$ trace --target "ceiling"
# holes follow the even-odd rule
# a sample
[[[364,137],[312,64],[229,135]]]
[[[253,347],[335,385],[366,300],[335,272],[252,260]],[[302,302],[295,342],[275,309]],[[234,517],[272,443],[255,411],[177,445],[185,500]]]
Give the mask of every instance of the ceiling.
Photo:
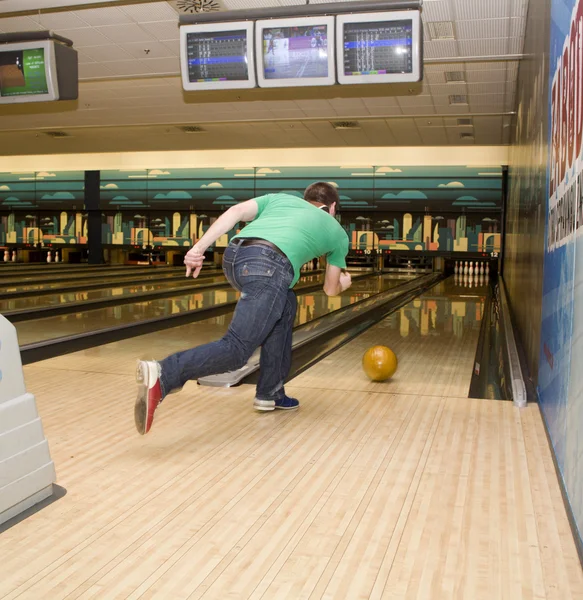
[[[80,94],[77,102],[4,106],[0,108],[0,145],[2,154],[27,154],[93,151],[347,146],[482,145],[509,144],[515,104],[517,78],[523,45],[528,0],[425,0],[423,6],[425,70],[423,83],[390,87],[385,85],[267,90],[261,89],[226,92],[183,93],[179,76],[178,8],[194,1],[107,2],[94,6],[74,8],[69,0],[19,1],[18,7],[51,5],[39,11],[5,13],[15,3],[10,0],[1,0],[0,5],[0,32],[49,29],[73,40],[80,57]],[[223,11],[305,3],[295,0],[219,0]],[[354,129],[336,129],[337,121],[358,121]],[[187,134],[183,127],[197,125],[205,131]],[[450,76],[463,81],[447,82]],[[55,130],[65,134],[55,138]]]

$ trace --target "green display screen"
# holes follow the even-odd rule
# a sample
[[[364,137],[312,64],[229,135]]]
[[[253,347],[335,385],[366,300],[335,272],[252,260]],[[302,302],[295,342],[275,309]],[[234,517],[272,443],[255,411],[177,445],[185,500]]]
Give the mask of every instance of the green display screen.
[[[49,94],[46,74],[45,55],[44,47],[24,50],[0,52],[0,97],[6,97],[36,95]]]

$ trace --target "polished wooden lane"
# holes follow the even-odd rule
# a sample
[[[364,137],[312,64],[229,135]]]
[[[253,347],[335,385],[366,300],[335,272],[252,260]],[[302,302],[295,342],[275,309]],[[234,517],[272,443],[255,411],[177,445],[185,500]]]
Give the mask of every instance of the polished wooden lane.
[[[0,313],[4,314],[6,311],[19,310],[34,310],[40,308],[90,300],[102,300],[122,298],[138,293],[160,291],[187,286],[200,285],[208,285],[225,281],[223,274],[212,277],[208,277],[195,281],[182,277],[159,281],[153,278],[149,283],[127,285],[113,281],[110,287],[99,289],[80,291],[73,291],[18,298],[0,299]]]
[[[410,394],[464,397],[468,394],[487,290],[486,287],[465,290],[457,286],[451,277],[397,311],[336,352],[324,359],[294,380],[294,385],[311,388],[333,388],[366,392],[378,390]],[[369,382],[361,367],[362,357],[367,349],[376,344],[388,346],[397,354],[399,365],[396,375],[388,382],[382,384]]]
[[[15,323],[21,347],[33,343],[115,326],[194,310],[207,308],[234,301],[238,298],[238,293],[231,288],[215,289],[185,292],[178,290],[173,297],[147,300],[142,299],[135,302],[62,315],[29,320]],[[388,276],[356,280],[351,290],[343,298],[354,297],[353,302],[394,286],[403,282]],[[308,298],[320,298],[319,304],[334,310],[346,304],[341,298],[328,299],[321,291],[314,295],[310,294]],[[308,275],[301,278],[300,283],[305,285],[322,282],[322,275]],[[200,286],[208,282],[209,278],[200,280]],[[296,291],[302,295],[301,287]]]
[[[0,534],[0,598],[78,598],[331,599],[390,598],[425,600],[560,599],[583,598],[583,581],[537,405],[519,411],[508,402],[469,399],[442,392],[466,386],[450,381],[468,377],[463,368],[471,345],[462,331],[479,327],[479,294],[473,316],[456,323],[450,306],[433,317],[409,312],[409,336],[423,346],[422,333],[432,329],[458,351],[412,345],[406,351],[421,358],[422,375],[434,383],[428,394],[417,393],[423,383],[401,380],[398,385],[360,383],[343,390],[345,372],[359,369],[360,351],[346,352],[359,338],[339,351],[343,358],[320,373],[327,380],[309,388],[310,369],[286,388],[303,402],[299,412],[262,414],[252,411],[253,388],[217,389],[190,384],[161,404],[151,435],[140,437],[133,431],[133,356],[161,356],[189,344],[189,328],[178,328],[46,361],[25,367],[26,384],[36,397],[61,486],[67,489],[66,496]],[[438,371],[446,360],[458,362],[444,379]],[[195,342],[218,331],[210,323]],[[400,371],[409,372],[408,359],[402,352]]]
[[[251,389],[221,390],[191,386],[163,403],[151,435],[142,439],[133,432],[131,376],[57,370],[48,363],[25,368],[29,387],[36,395],[60,482],[68,495],[0,535],[0,598],[16,598],[397,598],[416,599],[581,598],[583,583],[536,405],[518,412],[511,403],[430,396],[298,388],[289,388],[303,399],[298,413],[253,413]]]

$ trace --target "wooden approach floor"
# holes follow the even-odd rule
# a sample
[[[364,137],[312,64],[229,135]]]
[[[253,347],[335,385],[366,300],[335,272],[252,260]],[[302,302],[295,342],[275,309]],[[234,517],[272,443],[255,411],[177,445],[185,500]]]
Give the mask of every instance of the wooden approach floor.
[[[399,336],[397,332],[383,334],[404,359],[392,384],[370,384],[357,367],[362,348],[379,339],[379,330],[372,330],[294,380],[287,390],[302,399],[299,412],[258,414],[252,410],[253,388],[221,390],[190,385],[161,405],[151,434],[142,438],[133,431],[134,358],[157,339],[155,334],[25,367],[26,382],[36,399],[65,496],[0,534],[0,598],[5,599],[291,599],[344,599],[495,600],[583,598],[583,579],[537,405],[519,411],[507,402],[466,398],[476,330],[460,337],[457,347],[440,348],[437,337]],[[168,351],[174,350],[171,333],[164,332]]]

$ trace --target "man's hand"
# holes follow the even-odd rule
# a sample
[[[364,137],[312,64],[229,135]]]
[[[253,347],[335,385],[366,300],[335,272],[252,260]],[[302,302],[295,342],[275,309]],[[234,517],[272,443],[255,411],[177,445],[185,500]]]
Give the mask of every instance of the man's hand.
[[[198,248],[195,246],[190,250],[189,250],[184,259],[184,263],[186,266],[186,278],[191,276],[194,278],[198,277],[202,267],[204,259],[204,253]]]
[[[343,271],[340,275],[340,283],[342,291],[344,291],[348,289],[352,284],[351,276],[349,272],[345,271]]]

